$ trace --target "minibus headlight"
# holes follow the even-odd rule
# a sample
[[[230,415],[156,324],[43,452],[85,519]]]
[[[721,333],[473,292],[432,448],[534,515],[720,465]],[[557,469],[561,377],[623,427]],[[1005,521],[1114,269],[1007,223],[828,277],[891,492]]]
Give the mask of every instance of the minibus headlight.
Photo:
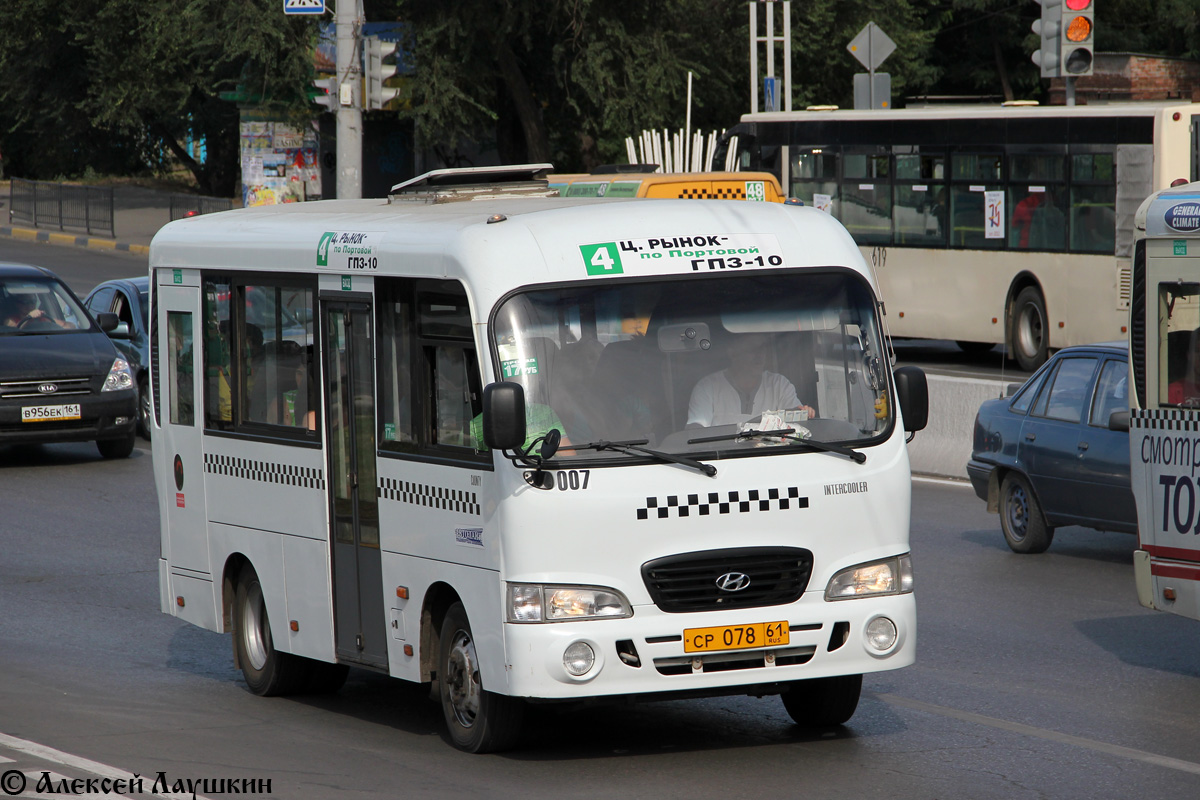
[[[118,356],[114,361],[100,391],[104,392],[131,389],[134,384],[133,376],[128,361]]]
[[[840,571],[830,580],[825,593],[825,600],[840,600],[864,597],[909,593],[913,591],[913,574],[910,554],[900,556],[856,566]]]
[[[507,595],[507,621],[512,622],[549,622],[612,618],[624,618],[632,616],[632,609],[627,599],[618,591],[605,587],[579,586],[551,586],[536,584],[521,584],[509,583]]]

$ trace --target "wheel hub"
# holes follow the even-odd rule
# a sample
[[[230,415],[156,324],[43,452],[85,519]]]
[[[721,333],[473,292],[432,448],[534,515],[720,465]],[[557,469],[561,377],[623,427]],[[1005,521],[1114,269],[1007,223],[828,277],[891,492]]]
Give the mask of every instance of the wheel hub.
[[[1028,518],[1028,500],[1023,489],[1015,486],[1010,492],[1007,510],[1010,528],[1017,539],[1021,539],[1025,537]]]
[[[267,662],[267,655],[270,644],[270,633],[264,608],[261,587],[257,582],[248,588],[246,601],[242,611],[242,624],[241,628],[245,652],[253,670],[262,670]]]
[[[460,630],[454,636],[448,655],[445,678],[449,705],[458,723],[465,728],[472,727],[479,713],[481,693],[476,653],[470,635]]]

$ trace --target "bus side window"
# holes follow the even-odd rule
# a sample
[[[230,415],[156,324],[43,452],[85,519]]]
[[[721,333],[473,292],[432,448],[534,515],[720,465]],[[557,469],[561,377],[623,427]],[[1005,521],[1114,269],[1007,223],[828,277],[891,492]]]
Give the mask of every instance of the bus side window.
[[[1115,209],[1116,199],[1116,185],[1113,154],[1109,153],[1094,154],[1072,154],[1071,159],[1072,177],[1070,211],[1071,233],[1070,250],[1077,252],[1089,252],[1111,254],[1115,253],[1116,223]]]
[[[204,374],[204,415],[206,428],[225,430],[232,429],[232,353],[230,340],[230,315],[232,288],[228,276],[206,276],[204,283],[204,340],[203,344]]]
[[[414,321],[412,307],[412,280],[379,280],[378,287],[380,312],[377,316],[379,331],[377,342],[379,350],[379,415],[381,427],[379,439],[381,449],[411,452],[415,449],[416,439],[414,425],[414,372],[412,368],[414,331]]]

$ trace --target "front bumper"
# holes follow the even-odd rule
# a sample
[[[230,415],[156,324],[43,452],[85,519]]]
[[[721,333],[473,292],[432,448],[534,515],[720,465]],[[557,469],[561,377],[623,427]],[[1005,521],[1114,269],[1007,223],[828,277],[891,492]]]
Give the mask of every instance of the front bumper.
[[[133,389],[78,397],[66,397],[56,401],[33,402],[28,400],[23,402],[9,401],[0,406],[0,444],[27,444],[90,441],[122,439],[134,434],[136,430],[137,406],[137,392]],[[55,405],[78,401],[80,407],[80,420],[22,422],[21,407],[29,405]],[[123,422],[117,423],[118,418],[124,418]]]
[[[735,690],[806,679],[874,672],[906,667],[914,662],[916,641],[916,608],[913,594],[826,602],[821,591],[810,592],[791,605],[691,614],[665,614],[653,606],[637,606],[633,618],[570,623],[504,624],[509,685],[497,691],[522,697],[556,699],[668,693],[728,694]],[[789,622],[788,645],[698,654],[684,652],[683,630],[777,621]],[[580,678],[569,675],[562,664],[565,648],[578,641],[589,643],[597,657],[591,670]],[[881,615],[896,624],[897,642],[883,654],[872,651],[865,641],[866,626]]]

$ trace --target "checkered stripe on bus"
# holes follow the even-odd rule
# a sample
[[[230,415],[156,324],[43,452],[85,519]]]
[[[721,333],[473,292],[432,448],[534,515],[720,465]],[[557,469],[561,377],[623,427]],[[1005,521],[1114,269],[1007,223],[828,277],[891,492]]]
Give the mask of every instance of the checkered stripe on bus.
[[[204,454],[205,473],[223,475],[242,479],[321,490],[326,488],[322,469],[297,466],[215,454]]]
[[[682,199],[721,199],[742,200],[746,199],[744,187],[717,187],[714,191],[701,187],[679,189],[678,197]]]
[[[1130,428],[1160,430],[1193,431],[1200,431],[1200,410],[1192,409],[1172,409],[1135,409],[1130,411]]]
[[[480,516],[481,510],[477,493],[387,478],[380,478],[378,489],[378,497],[399,502]]]
[[[646,520],[652,517],[663,519],[672,516],[672,510],[675,517],[706,516],[713,514],[748,513],[756,511],[764,512],[776,510],[803,509],[809,507],[809,497],[800,495],[798,487],[723,492],[714,492],[682,496],[672,495],[664,498],[646,497],[646,506],[636,509],[637,520]]]

